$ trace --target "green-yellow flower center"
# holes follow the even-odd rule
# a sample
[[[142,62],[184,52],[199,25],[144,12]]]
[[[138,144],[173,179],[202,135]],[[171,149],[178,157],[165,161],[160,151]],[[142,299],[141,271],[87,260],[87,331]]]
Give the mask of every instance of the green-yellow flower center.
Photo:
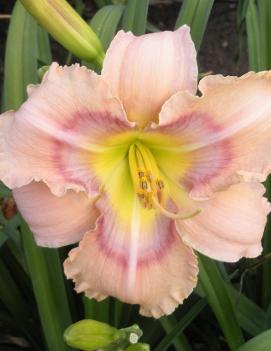
[[[153,216],[155,211],[162,213],[166,216],[175,219],[183,219],[190,218],[198,213],[198,210],[185,214],[183,211],[185,201],[183,197],[187,196],[185,191],[176,179],[183,173],[188,166],[189,162],[183,155],[168,150],[168,146],[170,142],[169,138],[162,135],[136,132],[124,133],[112,136],[106,140],[106,148],[92,155],[92,160],[97,178],[100,180],[102,191],[107,192],[111,202],[120,215],[125,219],[132,210],[135,199],[138,199],[141,209],[146,217]],[[178,165],[183,164],[184,171]],[[178,212],[180,206],[182,211]]]
[[[156,209],[168,217],[175,219],[183,219],[190,218],[199,213],[199,209],[187,215],[180,213],[174,213],[166,209],[167,200],[169,199],[169,191],[167,182],[162,177],[155,158],[149,148],[139,141],[136,141],[130,146],[128,156],[130,172],[134,189],[143,208],[151,210],[152,209]]]

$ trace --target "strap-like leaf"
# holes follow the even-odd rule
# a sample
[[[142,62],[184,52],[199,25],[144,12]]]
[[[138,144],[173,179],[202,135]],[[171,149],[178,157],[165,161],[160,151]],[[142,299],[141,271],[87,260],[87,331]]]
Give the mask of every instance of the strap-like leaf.
[[[124,10],[125,6],[121,5],[110,5],[101,8],[93,17],[90,22],[92,28],[99,38],[105,51],[107,49],[110,43],[115,35],[122,15]]]
[[[146,30],[147,18],[149,4],[149,0],[142,0],[138,1],[132,0],[128,0],[127,3],[123,18],[122,24],[122,28],[126,31],[131,31],[136,35],[140,35],[144,34]]]

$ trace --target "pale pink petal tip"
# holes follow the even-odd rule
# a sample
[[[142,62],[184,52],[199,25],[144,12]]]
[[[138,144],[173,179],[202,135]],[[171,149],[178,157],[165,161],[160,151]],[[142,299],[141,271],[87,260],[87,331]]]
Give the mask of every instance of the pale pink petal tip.
[[[215,194],[212,199],[198,202],[199,206],[203,210],[200,214],[191,219],[183,221],[178,221],[177,225],[178,231],[183,241],[194,249],[212,258],[222,261],[231,262],[235,262],[244,257],[252,258],[260,255],[262,251],[261,241],[266,223],[271,208],[266,198],[263,197],[265,189],[260,183],[241,183],[232,186],[227,190]]]
[[[134,121],[140,126],[144,126],[150,122],[158,122],[158,115],[164,102],[173,94],[178,91],[185,90],[195,93],[197,88],[197,74],[196,51],[187,26],[184,26],[173,32],[167,31],[156,33],[148,34],[137,37],[130,33],[119,31],[112,42],[107,52],[103,66],[102,75],[108,82],[112,90],[114,95],[118,96],[122,102],[125,110],[130,121]]]

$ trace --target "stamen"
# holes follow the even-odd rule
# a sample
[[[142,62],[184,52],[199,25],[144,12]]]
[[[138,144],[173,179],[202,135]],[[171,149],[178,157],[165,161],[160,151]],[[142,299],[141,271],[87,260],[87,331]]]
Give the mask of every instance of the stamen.
[[[140,170],[138,171],[138,175],[141,179],[142,176],[143,178],[145,174],[144,171]]]
[[[198,214],[201,210],[197,210],[187,215],[180,213],[173,213],[163,207],[163,204],[167,198],[167,194],[168,190],[167,186],[161,178],[160,171],[158,168],[154,157],[149,149],[139,142],[137,142],[130,146],[129,153],[129,163],[132,180],[140,203],[145,209],[156,209],[168,217],[174,219],[186,219],[191,218]]]
[[[156,183],[160,190],[162,190],[164,187],[164,182],[161,180],[157,180]]]
[[[178,219],[182,220],[189,219],[197,215],[201,212],[201,209],[198,209],[191,213],[187,215],[185,215],[179,212],[178,213],[174,213],[169,211],[160,205],[159,201],[155,198],[152,199],[154,206],[162,213],[166,216],[173,219]]]
[[[143,177],[140,177],[140,179],[141,189],[144,190],[148,189],[148,183],[147,178]]]

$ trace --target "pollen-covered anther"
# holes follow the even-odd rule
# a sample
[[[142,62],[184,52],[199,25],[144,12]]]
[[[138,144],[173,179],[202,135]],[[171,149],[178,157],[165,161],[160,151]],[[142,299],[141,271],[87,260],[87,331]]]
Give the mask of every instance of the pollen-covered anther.
[[[163,181],[159,179],[156,181],[156,184],[158,188],[158,189],[162,190],[165,186]]]
[[[156,209],[156,206],[154,204],[154,199],[160,203],[163,204],[164,195],[163,195],[165,186],[163,181],[160,177],[160,172],[155,159],[153,155],[149,149],[140,142],[135,142],[137,143],[132,144],[129,150],[129,164],[131,177],[133,184],[135,190],[141,205],[146,209]]]
[[[137,192],[138,197],[140,201],[144,208],[148,209],[152,209],[153,207],[153,196],[156,196],[157,194],[152,182],[153,178],[152,174],[149,172],[147,172],[139,170],[137,173],[139,178],[139,188]]]
[[[147,190],[149,186],[148,185],[148,181],[146,177],[142,177],[140,180],[140,185],[142,190]]]

